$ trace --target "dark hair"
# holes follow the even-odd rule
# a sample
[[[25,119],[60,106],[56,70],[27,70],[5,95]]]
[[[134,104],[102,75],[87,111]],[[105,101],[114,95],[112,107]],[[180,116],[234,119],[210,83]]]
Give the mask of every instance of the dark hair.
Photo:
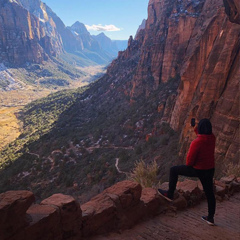
[[[200,122],[198,124],[198,134],[204,134],[208,135],[212,134],[212,125],[210,121],[210,120],[205,118],[205,119],[200,120]]]

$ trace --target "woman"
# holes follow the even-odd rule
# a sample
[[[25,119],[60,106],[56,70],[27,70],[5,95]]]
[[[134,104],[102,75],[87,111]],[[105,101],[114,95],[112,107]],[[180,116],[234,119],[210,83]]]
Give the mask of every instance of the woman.
[[[198,177],[201,182],[207,199],[208,205],[208,216],[204,216],[201,218],[210,225],[214,225],[214,217],[216,205],[216,202],[213,187],[213,179],[215,168],[215,158],[214,160],[215,143],[216,139],[212,132],[212,127],[211,122],[207,119],[202,119],[195,130],[197,137],[191,144],[188,152],[186,161],[186,165],[175,166],[170,169],[169,186],[169,190],[167,191],[160,189],[157,190],[163,197],[170,201],[174,200],[173,199],[174,193],[178,179],[178,175],[181,175],[189,177]]]

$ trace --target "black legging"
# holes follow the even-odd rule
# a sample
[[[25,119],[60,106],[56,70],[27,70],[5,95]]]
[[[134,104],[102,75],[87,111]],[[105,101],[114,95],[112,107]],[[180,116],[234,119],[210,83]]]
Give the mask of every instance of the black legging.
[[[170,169],[169,186],[169,188],[168,193],[169,197],[173,198],[174,193],[178,179],[178,175],[181,175],[189,177],[198,177],[202,183],[203,189],[207,198],[208,206],[208,216],[209,218],[213,218],[215,213],[216,203],[213,187],[213,178],[215,169],[203,170],[194,169],[193,167],[184,165],[179,165],[181,166],[175,166]]]

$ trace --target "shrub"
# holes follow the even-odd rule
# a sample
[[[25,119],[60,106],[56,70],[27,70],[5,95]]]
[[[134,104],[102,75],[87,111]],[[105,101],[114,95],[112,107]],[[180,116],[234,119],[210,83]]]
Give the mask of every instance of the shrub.
[[[157,175],[158,171],[158,166],[156,162],[157,161],[155,161],[150,164],[145,163],[143,160],[142,160],[135,163],[135,167],[131,174],[130,175],[130,179],[137,182],[143,186],[141,187],[153,187],[157,185],[158,183]]]

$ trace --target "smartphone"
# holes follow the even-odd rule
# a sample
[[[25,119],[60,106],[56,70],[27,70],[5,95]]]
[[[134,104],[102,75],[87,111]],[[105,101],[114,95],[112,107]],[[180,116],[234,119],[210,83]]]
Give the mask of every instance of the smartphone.
[[[191,121],[191,126],[194,127],[196,123],[195,122],[195,118],[192,118]]]

